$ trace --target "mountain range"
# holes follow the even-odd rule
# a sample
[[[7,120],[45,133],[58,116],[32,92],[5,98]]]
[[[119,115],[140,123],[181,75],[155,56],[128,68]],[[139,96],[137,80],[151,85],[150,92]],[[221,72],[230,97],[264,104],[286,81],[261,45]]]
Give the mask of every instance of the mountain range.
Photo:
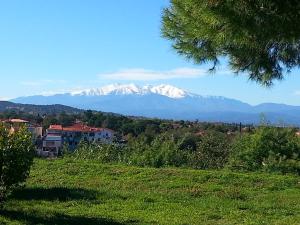
[[[105,87],[76,91],[77,92],[62,93],[45,96],[46,95],[40,95],[21,97],[11,100],[12,102],[26,104],[35,104],[39,105],[60,104],[83,109],[89,109],[107,112],[117,113],[126,115],[152,117],[167,119],[177,119],[222,122],[227,122],[260,123],[262,113],[267,121],[273,124],[300,125],[300,106],[293,106],[281,104],[270,103],[266,103],[254,106],[238,100],[217,96],[204,96],[192,93],[170,85],[163,85],[153,86],[149,85],[145,86],[140,86],[133,84],[112,84]]]

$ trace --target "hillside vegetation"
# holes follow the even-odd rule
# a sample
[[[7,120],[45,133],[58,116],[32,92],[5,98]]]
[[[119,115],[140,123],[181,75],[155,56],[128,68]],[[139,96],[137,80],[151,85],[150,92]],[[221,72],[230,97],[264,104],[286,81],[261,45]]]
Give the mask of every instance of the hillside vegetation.
[[[83,110],[63,105],[58,104],[48,105],[41,105],[27,104],[23,104],[15,103],[7,101],[0,101],[0,112],[3,113],[9,113],[9,112],[15,115],[26,114],[34,115],[41,114],[39,115],[48,114],[58,114],[63,112],[71,114],[77,114],[82,113]]]
[[[36,160],[25,189],[16,191],[5,204],[0,215],[0,224],[26,224],[30,225],[37,224],[79,224],[100,224],[115,225],[136,224],[189,225],[196,224],[274,224],[287,225],[300,224],[300,176],[268,174],[264,173],[239,173],[223,171],[198,170],[171,168],[156,169],[104,164],[89,160],[73,160],[69,158],[54,160]]]

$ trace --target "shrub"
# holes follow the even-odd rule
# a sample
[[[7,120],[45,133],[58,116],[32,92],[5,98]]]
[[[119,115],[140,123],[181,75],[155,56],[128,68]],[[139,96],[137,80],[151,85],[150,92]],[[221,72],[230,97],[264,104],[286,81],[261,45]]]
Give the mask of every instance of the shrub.
[[[31,166],[33,162],[34,153],[34,149],[31,136],[24,127],[15,132],[10,134],[7,128],[0,124],[0,203],[2,203],[10,192],[17,187],[19,187],[25,181],[29,174]]]
[[[188,133],[184,135],[178,142],[178,146],[180,150],[187,150],[196,151],[197,149],[197,143],[199,140],[199,138],[192,134]]]
[[[224,167],[228,160],[229,154],[230,139],[224,134],[220,132],[208,132],[203,136],[198,144],[196,153],[194,157],[193,163],[193,167],[201,169],[219,169]]]
[[[187,153],[184,149],[180,149],[178,145],[172,136],[164,135],[156,137],[153,142],[151,144],[149,149],[152,153],[152,157],[158,162],[151,166],[159,167],[162,166],[182,166],[187,165]]]
[[[300,139],[295,134],[294,130],[289,128],[281,128],[262,126],[256,130],[252,135],[244,135],[237,139],[232,147],[232,152],[231,159],[229,164],[232,169],[240,169],[253,171],[262,169],[268,171],[279,171],[284,173],[289,172],[295,172],[299,174]]]
[[[129,164],[133,164],[141,166],[151,166],[155,167],[172,166],[180,166],[187,165],[187,154],[184,150],[180,150],[176,141],[172,135],[166,134],[162,134],[155,137],[154,140],[149,142],[146,138],[142,136],[130,141],[126,149],[127,155],[126,159]]]
[[[288,173],[292,173],[300,175],[300,161],[298,155],[296,154],[291,158],[290,159],[285,156],[281,156],[280,154],[275,154],[272,152],[270,152],[270,155],[265,159],[263,163],[264,167],[265,170],[269,172],[275,172]]]
[[[129,138],[127,146],[116,144],[95,144],[81,143],[72,156],[78,159],[91,159],[98,160],[101,162],[123,163],[140,166],[162,167],[167,166],[190,166],[196,168],[206,169],[211,168],[223,168],[228,159],[229,145],[229,140],[226,135],[218,132],[211,132],[199,139],[191,134],[187,134],[183,136],[167,132],[157,135],[153,138],[146,135],[141,135],[135,138]]]
[[[97,160],[103,163],[110,163],[108,162],[115,163],[122,162],[123,160],[123,155],[122,146],[117,144],[95,143],[89,143],[81,142],[77,149],[75,150],[74,154],[70,154],[69,156],[78,159],[88,159]]]

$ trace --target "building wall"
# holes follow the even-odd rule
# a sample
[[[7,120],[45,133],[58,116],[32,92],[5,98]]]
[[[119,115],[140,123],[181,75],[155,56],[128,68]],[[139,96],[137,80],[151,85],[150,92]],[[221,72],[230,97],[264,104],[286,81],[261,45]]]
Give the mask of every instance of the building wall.
[[[62,144],[62,141],[55,141],[49,140],[51,141],[45,140],[43,142],[43,148],[61,148]]]
[[[47,129],[47,134],[60,135],[62,135],[62,131],[60,130],[51,129]]]
[[[52,152],[57,156],[62,147],[62,140],[44,140],[43,143],[43,151],[47,151]]]
[[[111,142],[113,137],[113,132],[109,130],[104,129],[99,132],[96,132],[95,137],[95,141]]]
[[[39,137],[42,137],[43,135],[43,131],[42,127],[28,127],[28,131],[32,134],[33,139],[35,140]]]
[[[103,142],[108,143],[112,142],[113,136],[113,132],[109,130],[103,130],[99,131],[82,132],[74,131],[64,131],[62,132],[63,144],[67,144],[71,150],[74,150],[78,145],[81,141],[85,141],[90,143],[95,142]]]

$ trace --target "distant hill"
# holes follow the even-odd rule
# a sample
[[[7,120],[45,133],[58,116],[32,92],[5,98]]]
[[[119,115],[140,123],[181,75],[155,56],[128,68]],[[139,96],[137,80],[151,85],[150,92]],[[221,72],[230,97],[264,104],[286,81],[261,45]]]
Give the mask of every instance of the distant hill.
[[[48,105],[41,105],[27,104],[23,104],[15,103],[7,101],[0,101],[0,112],[11,111],[19,112],[21,111],[26,113],[43,115],[44,114],[58,114],[62,112],[64,112],[70,114],[77,114],[82,112],[84,110],[82,110],[68,106],[58,104]]]
[[[271,124],[283,124],[300,126],[300,106],[291,106],[282,104],[266,103],[255,106],[233,99],[226,98],[221,96],[203,96],[191,93],[176,87],[170,85],[146,86],[141,87],[134,84],[122,85],[114,84],[95,89],[91,89],[68,93],[47,96],[39,95],[26,97],[22,97],[12,100],[13,102],[27,104],[60,104],[83,109],[89,109],[106,112],[110,112],[133,116],[153,117],[165,119],[171,119],[196,120],[214,122],[235,122],[252,123],[256,124],[260,122],[261,114],[263,114]]]

